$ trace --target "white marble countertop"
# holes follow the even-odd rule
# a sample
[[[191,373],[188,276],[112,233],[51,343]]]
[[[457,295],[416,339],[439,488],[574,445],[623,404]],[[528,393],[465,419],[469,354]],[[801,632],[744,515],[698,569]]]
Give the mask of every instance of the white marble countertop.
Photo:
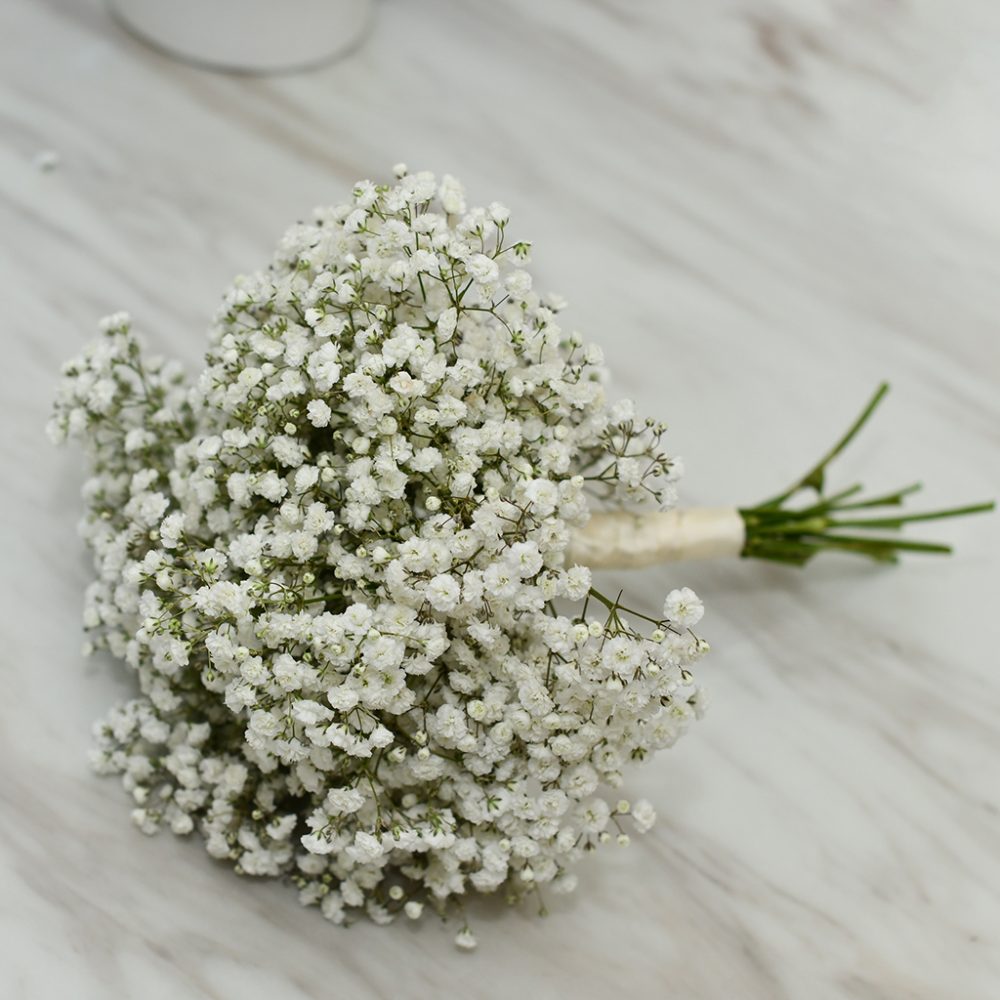
[[[957,545],[957,556],[880,571],[834,558],[804,574],[756,564],[676,566],[630,578],[629,589],[652,607],[669,585],[690,584],[706,597],[713,654],[702,670],[714,707],[683,741],[629,783],[659,806],[661,825],[628,851],[611,850],[583,867],[580,891],[540,921],[529,909],[478,908],[479,951],[461,955],[438,925],[334,928],[278,885],[237,879],[193,843],[138,835],[117,782],[88,775],[89,723],[128,685],[113,664],[81,660],[78,616],[89,568],[75,535],[79,465],[47,447],[42,431],[58,365],[90,337],[99,314],[127,308],[157,346],[196,361],[205,324],[230,276],[263,262],[286,222],[399,161],[461,176],[475,198],[510,203],[518,232],[536,241],[536,281],[568,295],[573,323],[609,349],[620,388],[671,422],[671,447],[687,458],[686,502],[754,501],[784,484],[827,445],[883,376],[893,381],[894,396],[842,467],[844,483],[865,472],[877,488],[925,478],[928,505],[996,497],[1000,470],[1000,6],[987,0],[806,0],[478,2],[386,1],[370,40],[346,61],[311,74],[265,79],[215,75],[164,59],[122,33],[95,0],[9,0],[0,7],[0,289],[3,305],[2,677],[0,708],[0,995],[7,1000],[158,998],[606,998],[994,998],[1000,995],[1000,615],[1000,516],[941,525],[932,534]],[[60,161],[46,173],[35,158],[49,149]]]

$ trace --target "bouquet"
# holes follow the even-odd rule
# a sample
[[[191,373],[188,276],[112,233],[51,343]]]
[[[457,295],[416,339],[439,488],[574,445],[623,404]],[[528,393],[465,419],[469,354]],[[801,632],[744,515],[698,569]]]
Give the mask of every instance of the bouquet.
[[[830,548],[891,562],[900,551],[943,552],[947,547],[888,535],[906,521],[973,512],[991,504],[906,516],[895,510],[916,486],[865,499],[859,485],[829,494],[824,471],[883,399],[883,386],[842,440],[793,487],[754,507],[703,511],[673,510],[682,463],[663,450],[664,425],[606,397],[602,351],[561,326],[562,299],[533,289],[529,244],[509,236],[509,211],[499,203],[470,208],[459,182],[399,166],[394,185],[357,184],[350,200],[288,230],[267,269],[234,281],[212,326],[204,370],[189,380],[177,363],[148,355],[125,314],[105,319],[101,338],[65,368],[50,429],[55,440],[81,439],[90,461],[82,532],[96,563],[83,614],[91,651],[105,649],[134,669],[138,693],[96,725],[95,769],[121,775],[138,829],[200,835],[209,853],[245,875],[283,877],[335,924],[362,913],[379,923],[432,911],[457,919],[459,946],[475,946],[461,903],[468,894],[502,892],[510,900],[573,890],[575,863],[598,846],[649,830],[655,808],[620,794],[626,770],[672,745],[703,708],[694,668],[710,647],[697,632],[703,603],[683,586],[665,595],[657,618],[595,587],[590,568],[708,555],[752,556],[799,564]]]

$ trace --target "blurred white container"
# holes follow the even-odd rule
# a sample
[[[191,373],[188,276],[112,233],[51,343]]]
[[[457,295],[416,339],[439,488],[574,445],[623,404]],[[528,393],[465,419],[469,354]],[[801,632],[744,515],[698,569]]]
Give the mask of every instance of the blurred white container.
[[[371,22],[373,0],[108,0],[113,14],[138,37],[174,56],[221,70],[252,72],[279,72],[320,64],[346,52],[359,42]]]

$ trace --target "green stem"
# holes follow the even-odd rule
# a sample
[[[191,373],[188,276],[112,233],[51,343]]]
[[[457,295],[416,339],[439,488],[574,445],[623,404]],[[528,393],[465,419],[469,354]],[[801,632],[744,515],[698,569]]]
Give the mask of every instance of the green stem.
[[[889,383],[883,382],[879,386],[867,405],[846,432],[809,472],[783,493],[758,506],[767,507],[776,507],[804,488],[812,487],[817,493],[821,493],[823,488],[826,468],[849,444],[865,425],[889,390]]]
[[[898,528],[904,524],[910,522],[936,520],[989,511],[994,508],[994,502],[987,502],[935,511],[920,512],[892,517],[882,518],[838,520],[829,522],[832,527],[860,527],[875,528],[879,527]]]
[[[863,534],[839,534],[838,529],[901,529],[906,523],[944,519],[991,511],[996,507],[993,501],[931,511],[870,517],[838,517],[843,513],[883,507],[900,507],[906,497],[918,491],[922,484],[914,483],[889,493],[853,500],[864,488],[859,483],[827,496],[823,495],[827,467],[848,445],[868,421],[888,390],[888,383],[882,383],[860,414],[840,439],[807,473],[785,492],[753,507],[739,510],[745,524],[746,538],[741,555],[795,565],[804,565],[818,553],[831,550],[854,553],[879,562],[894,563],[900,552],[951,553],[950,545],[928,541],[913,541],[895,537],[874,537]],[[795,508],[786,505],[791,498],[806,490],[813,490],[817,497],[812,503]]]
[[[892,493],[848,504],[839,505],[838,510],[850,510],[881,506],[901,506],[905,497],[920,491],[923,483],[915,482]]]

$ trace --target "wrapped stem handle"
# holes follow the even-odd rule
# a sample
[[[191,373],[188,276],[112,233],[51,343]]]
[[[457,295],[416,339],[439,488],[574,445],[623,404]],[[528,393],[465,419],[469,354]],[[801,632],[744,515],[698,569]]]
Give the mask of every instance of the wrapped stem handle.
[[[637,513],[625,511],[604,511],[595,513],[587,525],[573,536],[568,555],[568,563],[580,563],[595,568],[637,568],[671,561],[740,556],[745,544],[745,523],[736,507],[683,509]]]

